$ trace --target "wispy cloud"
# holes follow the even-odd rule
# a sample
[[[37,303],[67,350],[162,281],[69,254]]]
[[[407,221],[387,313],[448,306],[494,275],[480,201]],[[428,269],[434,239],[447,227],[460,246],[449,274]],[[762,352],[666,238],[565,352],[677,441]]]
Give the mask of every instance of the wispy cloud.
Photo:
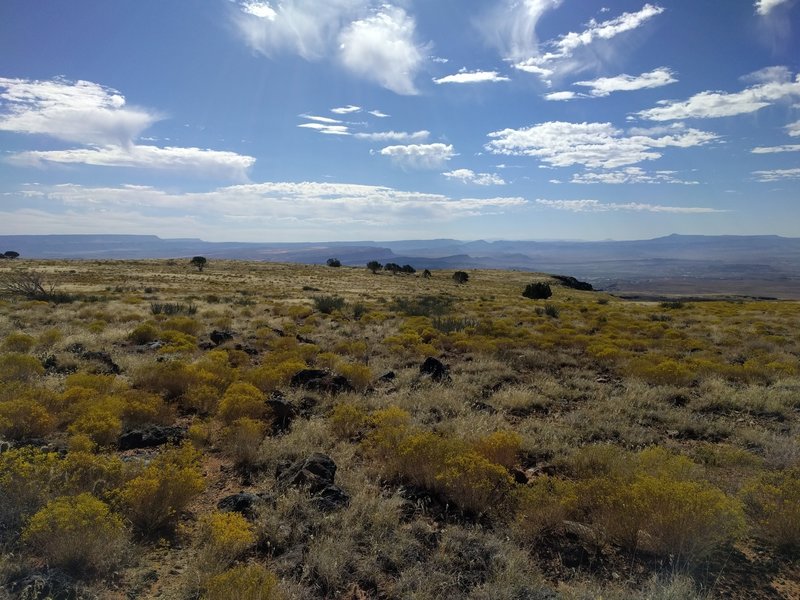
[[[446,84],[450,83],[459,84],[497,82],[510,81],[508,77],[500,75],[497,71],[469,71],[462,67],[457,73],[438,78],[434,78],[433,81],[436,84]]]
[[[771,182],[785,180],[793,180],[800,179],[800,168],[792,168],[788,169],[762,170],[752,172],[759,182]]]
[[[322,134],[346,136],[350,135],[349,128],[347,125],[332,125],[324,123],[314,122],[311,122],[298,124],[298,128],[304,128],[316,131]]]
[[[703,91],[684,101],[661,101],[657,107],[635,113],[639,118],[657,121],[682,120],[692,118],[716,118],[733,116],[755,112],[779,101],[800,98],[800,75],[792,79],[787,68],[773,68],[752,73],[750,77],[762,82],[738,92]]]
[[[688,207],[672,206],[644,203],[607,203],[592,199],[570,200],[559,200],[537,199],[536,203],[548,208],[572,212],[614,212],[618,211],[631,212],[651,212],[658,213],[691,214],[717,213],[726,211],[706,207]]]
[[[591,96],[602,97],[618,91],[631,91],[661,87],[678,81],[671,70],[665,67],[661,67],[637,76],[624,74],[613,77],[603,77],[592,80],[575,82],[575,85],[591,88],[589,92]]]
[[[591,20],[583,31],[577,32],[570,32],[544,44],[545,52],[540,53],[538,48],[526,56],[510,57],[514,62],[514,66],[518,69],[538,75],[546,81],[559,69],[571,70],[578,67],[576,63],[568,64],[578,50],[587,46],[599,40],[609,40],[623,33],[637,29],[654,17],[664,12],[662,7],[647,3],[638,12],[626,12],[619,16],[602,22]]]
[[[235,11],[234,21],[244,41],[256,51],[270,57],[282,52],[291,52],[311,61],[323,60],[333,57],[349,71],[399,94],[416,94],[414,79],[426,56],[425,46],[416,42],[416,25],[414,19],[402,8],[369,0],[285,0],[274,5],[264,2],[248,1],[239,1],[239,10]]]
[[[655,136],[626,134],[609,123],[573,123],[556,121],[542,123],[528,128],[503,130],[489,133],[488,137],[493,139],[484,147],[493,154],[530,156],[538,158],[548,166],[565,167],[579,164],[589,168],[600,168],[611,169],[659,158],[661,154],[657,149],[672,147],[684,148],[704,145],[716,139],[715,134],[694,129],[681,129],[671,133]]]
[[[757,147],[752,149],[751,152],[755,154],[770,154],[774,153],[795,152],[800,151],[800,144],[793,144],[791,145],[785,145],[769,147]]]
[[[793,136],[791,137],[796,137],[800,136],[800,120],[794,122],[787,125],[786,128],[788,135]]]
[[[539,54],[536,26],[543,15],[561,5],[562,0],[527,0],[523,2],[516,0],[503,0],[495,5],[491,10],[475,18],[474,23],[490,43],[499,49],[503,56],[515,63]]]
[[[638,167],[629,167],[619,170],[600,172],[587,172],[574,174],[570,183],[581,184],[671,184],[696,185],[700,182],[677,178],[674,171],[663,171],[647,172]]]
[[[376,142],[396,142],[425,141],[430,136],[430,132],[426,130],[422,130],[414,132],[403,132],[389,131],[365,133],[362,132],[354,134],[354,138]]]
[[[469,169],[462,168],[443,173],[443,175],[449,179],[454,179],[466,184],[471,184],[484,186],[493,185],[505,185],[506,183],[500,176],[494,173],[477,173]]]
[[[376,117],[381,118],[387,118],[391,115],[389,115],[379,110],[370,110],[369,113],[370,114]]]
[[[352,105],[348,105],[343,107],[339,107],[331,109],[331,112],[335,114],[349,114],[359,112],[363,109],[358,106]]]
[[[389,187],[338,183],[306,182],[265,182],[222,187],[207,192],[176,193],[148,186],[90,187],[72,184],[53,186],[38,186],[41,197],[50,201],[48,211],[10,210],[6,205],[0,214],[0,222],[12,228],[5,231],[49,232],[54,231],[148,233],[176,237],[191,231],[218,238],[221,225],[228,236],[235,235],[237,239],[262,239],[266,232],[277,239],[301,235],[305,238],[331,239],[331,226],[342,226],[349,236],[368,236],[378,226],[405,232],[419,231],[421,222],[437,224],[520,209],[529,203],[521,197],[471,198],[400,190]]]
[[[440,168],[448,161],[452,158],[457,155],[452,145],[440,143],[424,144],[396,145],[386,147],[380,150],[381,155],[390,157],[399,166],[418,169],[436,169]]]
[[[185,147],[160,147],[144,145],[134,145],[126,147],[119,146],[49,151],[30,151],[13,154],[7,160],[13,164],[20,166],[43,166],[54,163],[67,164],[82,164],[98,166],[180,170],[210,177],[219,177],[242,180],[246,178],[246,172],[255,162],[255,158],[231,152]]]
[[[788,0],[756,0],[755,5],[756,13],[761,16],[765,16],[771,13],[775,8],[779,6],[788,4]]]

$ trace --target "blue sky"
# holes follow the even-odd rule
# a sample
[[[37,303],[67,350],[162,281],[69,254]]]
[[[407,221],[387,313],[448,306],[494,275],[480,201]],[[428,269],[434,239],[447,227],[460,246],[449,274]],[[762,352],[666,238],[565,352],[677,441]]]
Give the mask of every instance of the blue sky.
[[[467,239],[640,239],[670,234],[800,234],[800,0],[645,1],[521,0],[135,0],[55,2],[4,0],[0,6],[0,234],[141,233],[222,241],[300,241],[452,238]]]

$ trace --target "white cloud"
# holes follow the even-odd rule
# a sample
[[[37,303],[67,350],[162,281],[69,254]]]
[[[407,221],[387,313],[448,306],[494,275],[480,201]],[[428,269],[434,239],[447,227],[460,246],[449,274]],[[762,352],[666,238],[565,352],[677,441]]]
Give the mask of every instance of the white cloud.
[[[403,9],[373,0],[283,0],[273,6],[263,2],[243,1],[234,15],[234,22],[245,42],[254,50],[270,58],[281,52],[294,53],[310,61],[324,60],[334,56],[350,71],[400,94],[415,94],[413,80],[423,61],[425,48],[415,42],[415,22]]]
[[[787,3],[787,0],[756,0],[755,4],[756,12],[759,16],[765,16],[769,14],[773,9],[779,6]]]
[[[424,54],[415,42],[415,21],[403,9],[385,4],[381,9],[368,17],[351,23],[338,36],[341,63],[353,73],[376,82],[382,86],[398,94],[409,95],[415,94],[414,78],[423,61]]]
[[[379,151],[381,155],[390,157],[397,164],[404,167],[428,169],[436,169],[440,168],[449,160],[456,155],[453,146],[441,143],[436,143],[432,144],[395,145],[386,147]]]
[[[752,172],[760,182],[771,182],[783,180],[789,180],[800,179],[800,168],[792,168],[788,169],[764,170]]]
[[[244,0],[241,4],[242,11],[253,16],[271,21],[274,21],[277,17],[277,13],[268,2],[262,2],[255,0]]]
[[[273,13],[272,18],[265,18],[255,13],[247,8],[255,4],[264,5],[265,3],[244,2],[239,5],[241,9],[234,14],[234,22],[247,44],[256,51],[268,56],[284,51],[295,53],[308,60],[318,60],[330,54],[335,47],[337,37],[343,27],[368,9],[370,3],[366,0],[282,0],[275,8],[269,6]]]
[[[314,115],[304,114],[298,115],[302,118],[326,124],[339,124],[343,123],[343,121],[336,119],[328,117]]]
[[[566,101],[575,99],[584,96],[572,91],[561,91],[550,93],[545,95],[544,98],[549,101]]]
[[[794,122],[787,125],[786,128],[788,135],[793,136],[791,137],[796,137],[800,136],[800,120]]]
[[[245,171],[254,164],[255,158],[231,152],[197,148],[163,147],[136,144],[136,140],[145,129],[162,118],[155,112],[128,106],[125,98],[116,90],[88,81],[69,81],[61,78],[45,81],[0,78],[0,101],[0,130],[26,134],[41,134],[69,142],[77,142],[87,147],[61,150],[29,151],[9,155],[6,160],[17,166],[45,166],[55,164],[81,164],[85,165],[179,170],[198,174],[246,180]]]
[[[552,209],[573,212],[609,212],[613,211],[666,213],[681,214],[699,214],[725,212],[720,210],[704,207],[682,207],[659,205],[644,203],[604,203],[593,199],[571,200],[557,200],[537,199],[535,203]]]
[[[791,145],[785,145],[769,147],[757,147],[751,150],[752,153],[757,154],[784,153],[782,152],[795,152],[800,151],[800,145],[796,144]]]
[[[570,32],[544,44],[547,49],[544,53],[540,55],[538,48],[532,49],[526,56],[510,57],[515,63],[515,67],[524,71],[534,73],[546,80],[559,68],[570,70],[580,67],[580,61],[567,64],[576,51],[599,40],[610,40],[618,35],[638,28],[654,17],[664,12],[662,7],[647,3],[639,11],[631,13],[626,12],[615,18],[600,22],[592,19],[585,30],[578,32]]]
[[[536,28],[539,21],[545,13],[556,8],[561,5],[562,0],[505,0],[498,3],[488,14],[484,14],[475,19],[475,24],[483,33],[489,42],[499,49],[503,56],[513,62],[523,61],[538,54],[538,41],[536,33]]]
[[[434,83],[438,84],[455,83],[459,84],[470,83],[499,82],[510,81],[508,77],[502,76],[496,71],[467,71],[466,68],[461,68],[457,73],[438,78],[433,79]]]
[[[525,206],[528,202],[520,197],[464,198],[393,189],[389,187],[338,183],[303,182],[266,182],[223,187],[200,193],[174,193],[144,186],[92,187],[70,184],[47,187],[41,186],[42,197],[50,202],[48,212],[24,209],[13,213],[6,204],[0,218],[4,230],[49,233],[54,231],[87,232],[148,233],[171,237],[185,236],[186,230],[205,237],[263,240],[266,233],[272,239],[310,238],[331,239],[332,225],[346,239],[367,236],[378,227],[390,227],[391,231],[418,232],[421,223],[439,223],[515,210]]]
[[[580,184],[634,184],[638,183],[653,184],[672,184],[695,185],[700,182],[682,180],[675,177],[673,171],[657,171],[650,173],[638,167],[629,167],[614,171],[578,173],[573,175],[571,183]]]
[[[363,109],[361,107],[353,105],[349,105],[344,107],[339,107],[331,109],[331,112],[337,114],[347,114],[359,112]]]
[[[391,116],[381,111],[376,109],[377,110],[372,110],[368,111],[369,113],[370,114],[376,117],[381,118],[386,118]]]
[[[155,169],[169,169],[194,172],[198,174],[236,179],[246,179],[246,172],[255,162],[255,158],[231,152],[195,148],[173,147],[161,147],[142,145],[131,145],[127,146],[109,146],[93,148],[47,151],[27,151],[11,155],[7,160],[13,164],[21,166],[43,166],[48,163],[75,164],[116,167],[131,167]]]
[[[766,81],[734,93],[705,91],[695,95],[683,102],[673,101],[661,101],[657,107],[635,113],[638,117],[649,120],[662,121],[695,118],[715,118],[733,116],[754,112],[782,100],[792,100],[800,97],[800,74],[793,79],[782,79]],[[770,75],[763,70],[756,73],[761,76]],[[772,71],[773,76],[783,71]]]
[[[739,78],[742,82],[755,84],[770,83],[774,82],[781,83],[791,82],[792,76],[791,70],[785,66],[769,66],[747,74]]]
[[[314,130],[327,135],[336,135],[345,136],[350,135],[348,126],[344,125],[331,125],[323,123],[312,122],[308,123],[303,123],[298,125],[299,128],[305,128]]]
[[[466,184],[472,184],[485,186],[490,185],[505,185],[505,181],[501,177],[494,173],[476,173],[469,169],[457,169],[449,172],[444,172],[443,175],[449,179],[454,179]]]
[[[400,132],[390,131],[366,133],[358,133],[354,134],[354,138],[378,142],[399,142],[426,141],[430,134],[426,129],[414,132]]]
[[[671,70],[665,67],[661,67],[654,70],[637,76],[633,76],[625,74],[613,77],[602,77],[594,80],[584,81],[578,81],[574,85],[582,86],[591,88],[590,93],[593,96],[600,97],[607,96],[612,93],[618,91],[632,91],[641,89],[661,87],[676,82],[677,80]]]
[[[65,79],[42,81],[0,78],[1,99],[0,130],[29,134],[44,134],[66,141],[84,144],[127,144],[150,126],[161,118],[158,114],[142,109],[128,106],[124,97],[116,90],[87,81],[69,81]]]
[[[484,147],[493,154],[530,156],[538,158],[549,166],[564,167],[580,164],[586,167],[611,169],[659,158],[661,154],[653,149],[671,147],[690,147],[703,145],[715,139],[717,135],[694,129],[685,129],[656,137],[645,135],[626,135],[610,123],[590,123],[546,122],[528,128],[503,130],[489,133],[488,137],[493,139]]]

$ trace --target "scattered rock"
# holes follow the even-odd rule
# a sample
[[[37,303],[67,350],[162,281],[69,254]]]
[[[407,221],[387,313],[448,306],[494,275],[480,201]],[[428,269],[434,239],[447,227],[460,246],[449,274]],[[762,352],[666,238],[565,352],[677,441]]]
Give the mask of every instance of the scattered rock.
[[[155,447],[169,443],[177,443],[185,438],[186,433],[183,428],[176,426],[160,426],[152,425],[147,427],[126,432],[121,435],[118,440],[118,446],[119,450],[126,450]]]
[[[327,371],[318,369],[304,369],[293,376],[291,382],[291,387],[301,387],[310,391],[333,395],[341,393],[355,391],[345,377],[331,374]]]
[[[213,330],[209,336],[210,339],[217,347],[226,341],[233,339],[233,332],[228,331],[224,330]]]
[[[470,407],[474,410],[481,412],[485,412],[488,414],[496,414],[497,410],[491,405],[480,400],[476,400],[471,403]]]
[[[450,381],[449,368],[436,358],[428,357],[420,367],[420,374],[430,376],[431,380],[439,382],[444,381]]]
[[[35,600],[76,600],[80,597],[70,577],[58,570],[51,570],[45,573],[35,573],[13,582],[8,585],[8,589],[14,597]]]
[[[313,339],[306,338],[298,334],[296,337],[297,341],[301,343],[316,345],[316,341],[312,340]]]
[[[337,467],[333,460],[325,454],[315,453],[304,460],[300,460],[288,465],[279,465],[276,471],[276,475],[279,486],[285,487],[292,486],[306,486],[316,501],[318,507],[322,510],[332,510],[347,505],[349,501],[349,495],[333,483]]]
[[[384,374],[377,379],[377,382],[390,382],[395,380],[396,379],[396,375],[394,371],[388,371],[388,372]]]
[[[251,356],[255,356],[259,354],[259,350],[250,346],[237,343],[235,346],[236,350],[243,352]]]
[[[55,355],[48,355],[41,363],[44,369],[49,373],[62,374],[69,374],[77,371],[77,367],[73,364],[64,365],[60,363]]]
[[[8,441],[0,439],[0,454],[1,454],[8,451],[12,449],[13,447],[12,443]]]
[[[89,360],[99,362],[104,366],[107,373],[117,375],[121,373],[121,369],[113,360],[109,353],[102,351],[85,351],[80,354],[80,357],[84,360]]]
[[[526,472],[518,468],[510,468],[510,473],[514,479],[517,484],[524,485],[530,481]]]
[[[273,433],[278,433],[287,431],[298,412],[294,408],[280,393],[274,393],[266,402],[272,412],[273,418],[272,429]]]
[[[237,512],[250,519],[255,518],[258,506],[263,504],[267,501],[264,495],[244,492],[239,493],[227,496],[218,502],[217,507],[219,510],[227,512]]]

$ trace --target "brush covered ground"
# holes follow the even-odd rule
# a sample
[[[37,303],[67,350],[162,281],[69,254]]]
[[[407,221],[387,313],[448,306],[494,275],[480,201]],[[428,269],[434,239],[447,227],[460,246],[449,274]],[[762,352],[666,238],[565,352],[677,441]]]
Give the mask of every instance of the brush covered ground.
[[[0,598],[361,598],[581,599],[798,598],[800,535],[800,303],[791,301],[634,302],[568,287],[544,274],[470,270],[467,283],[455,284],[451,272],[392,274],[359,268],[211,261],[200,272],[185,261],[14,261],[0,264],[0,283],[33,273],[45,284],[37,295],[6,293],[0,306]],[[535,301],[521,295],[534,282],[549,283],[553,297]]]

